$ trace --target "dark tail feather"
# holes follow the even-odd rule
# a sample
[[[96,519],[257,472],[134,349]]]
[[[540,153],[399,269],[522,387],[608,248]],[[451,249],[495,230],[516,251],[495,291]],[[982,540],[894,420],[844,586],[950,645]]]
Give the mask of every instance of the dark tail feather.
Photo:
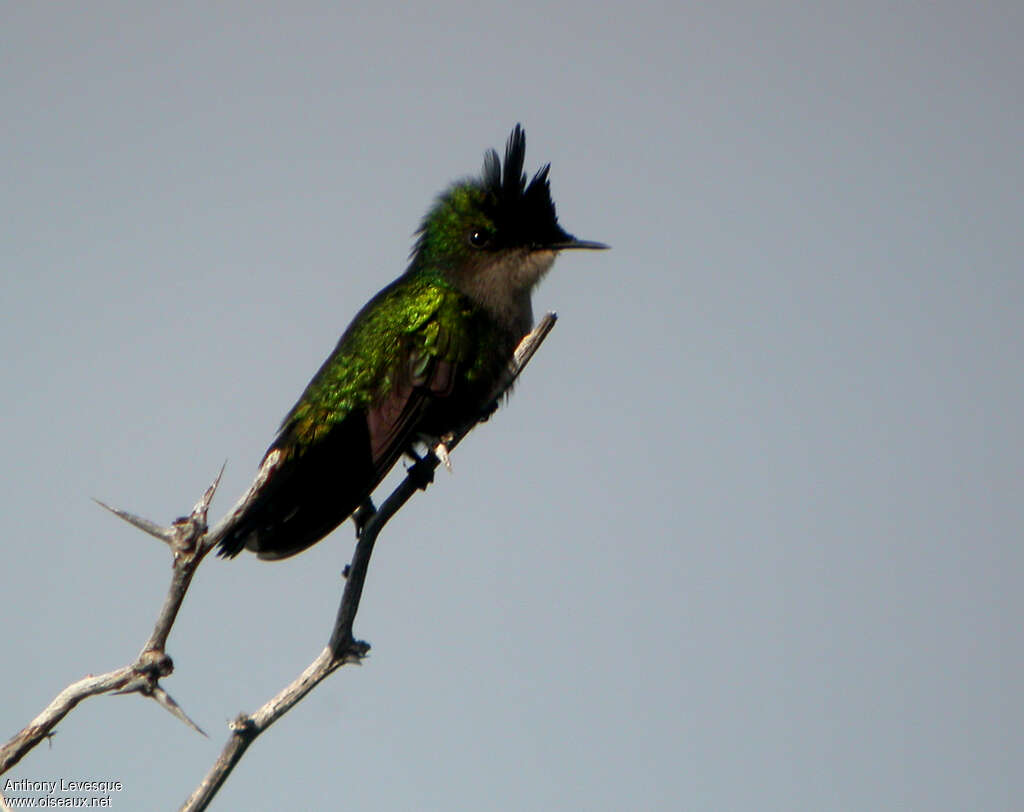
[[[296,453],[286,430],[269,450],[264,464],[276,450],[284,456],[255,492],[220,542],[218,555],[232,558],[245,548],[257,553],[260,558],[274,560],[288,557],[304,550],[324,537],[351,515],[378,483],[379,478],[372,461],[365,415],[353,414],[312,445]]]

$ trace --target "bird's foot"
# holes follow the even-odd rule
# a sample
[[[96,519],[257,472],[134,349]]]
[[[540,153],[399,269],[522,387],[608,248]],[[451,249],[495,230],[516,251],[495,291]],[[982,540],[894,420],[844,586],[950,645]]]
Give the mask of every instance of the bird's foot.
[[[434,480],[434,470],[426,458],[421,457],[411,450],[407,452],[411,458],[415,460],[414,464],[407,469],[407,475],[415,484],[418,489],[425,490]]]
[[[449,434],[442,437],[433,449],[434,453],[450,474],[453,470],[449,454],[448,444],[452,441],[453,437]]]

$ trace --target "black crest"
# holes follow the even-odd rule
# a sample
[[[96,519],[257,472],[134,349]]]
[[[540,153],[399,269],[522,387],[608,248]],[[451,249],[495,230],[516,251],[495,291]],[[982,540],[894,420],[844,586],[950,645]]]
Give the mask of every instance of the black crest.
[[[558,226],[554,203],[551,197],[548,176],[551,164],[542,166],[528,183],[524,171],[526,139],[522,126],[517,124],[508,139],[503,164],[495,150],[490,150],[485,156],[481,181],[488,198],[488,207],[504,238],[503,242],[544,243],[560,241],[568,235]]]

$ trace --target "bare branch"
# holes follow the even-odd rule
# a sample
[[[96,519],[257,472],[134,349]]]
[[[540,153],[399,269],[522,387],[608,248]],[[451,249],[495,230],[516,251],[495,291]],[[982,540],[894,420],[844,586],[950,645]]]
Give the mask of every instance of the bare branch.
[[[412,465],[405,478],[361,527],[336,617],[327,646],[295,680],[251,715],[241,714],[230,724],[231,733],[223,749],[208,773],[181,808],[179,812],[198,812],[206,808],[249,746],[259,735],[303,698],[324,679],[345,664],[359,664],[370,648],[369,644],[354,639],[352,630],[375,541],[385,525],[417,491],[426,488],[440,462],[439,456],[432,452]],[[533,331],[520,342],[506,378],[494,392],[493,399],[498,400],[515,380],[553,327],[557,317],[549,312]],[[447,451],[453,449],[474,426],[475,421],[441,440]]]
[[[209,506],[221,478],[224,467],[189,514],[166,527],[96,500],[101,506],[136,527],[168,544],[173,553],[171,582],[152,632],[134,663],[95,677],[91,675],[68,686],[34,719],[0,750],[0,774],[11,768],[43,739],[52,736],[55,726],[84,699],[106,693],[139,693],[152,699],[198,732],[204,733],[159,684],[159,679],[173,673],[173,662],[165,652],[166,642],[197,567],[261,488],[280,462],[272,453],[265,460],[251,488],[214,528],[208,529],[206,522]],[[360,509],[358,539],[328,645],[317,658],[289,685],[251,715],[240,715],[230,726],[231,736],[214,765],[182,810],[204,810],[252,741],[309,693],[320,682],[344,664],[359,664],[371,647],[353,638],[352,631],[374,544],[387,521],[419,490],[428,487],[441,458],[432,451],[410,468],[406,477],[376,512],[369,501]],[[492,396],[495,403],[510,387],[555,324],[556,316],[550,312],[519,345],[505,377]],[[439,440],[438,450],[447,463],[447,455],[475,425],[475,421]]]
[[[57,695],[47,708],[0,749],[0,774],[12,767],[43,739],[51,735],[54,728],[78,703],[87,698],[107,693],[138,693],[151,698],[174,715],[198,731],[202,732],[177,704],[159,685],[159,679],[173,673],[173,662],[164,650],[169,633],[196,569],[209,548],[199,543],[206,531],[206,515],[224,467],[188,516],[178,519],[170,527],[163,527],[127,512],[99,503],[122,519],[167,543],[174,553],[171,582],[152,633],[134,663],[97,676],[90,676],[71,684]]]
[[[247,492],[241,497],[227,514],[210,530],[202,541],[202,548],[207,551],[215,546],[233,525],[237,517],[242,514],[252,501],[262,490],[268,479],[278,468],[282,458],[280,452],[275,450],[269,453],[264,459],[253,482]]]
[[[126,666],[99,676],[89,676],[71,684],[61,691],[45,709],[0,750],[0,773],[4,772],[18,762],[23,755],[52,733],[53,728],[83,699],[122,688],[135,678],[136,674],[133,666]]]

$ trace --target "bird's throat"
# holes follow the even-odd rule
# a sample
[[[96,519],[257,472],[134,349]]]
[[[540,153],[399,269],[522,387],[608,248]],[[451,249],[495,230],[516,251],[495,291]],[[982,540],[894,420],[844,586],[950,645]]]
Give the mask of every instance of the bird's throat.
[[[533,326],[533,315],[531,297],[532,290],[552,266],[556,255],[555,251],[522,251],[498,258],[480,268],[474,273],[461,280],[459,286],[464,293],[490,313],[493,317],[519,336],[525,335]]]

